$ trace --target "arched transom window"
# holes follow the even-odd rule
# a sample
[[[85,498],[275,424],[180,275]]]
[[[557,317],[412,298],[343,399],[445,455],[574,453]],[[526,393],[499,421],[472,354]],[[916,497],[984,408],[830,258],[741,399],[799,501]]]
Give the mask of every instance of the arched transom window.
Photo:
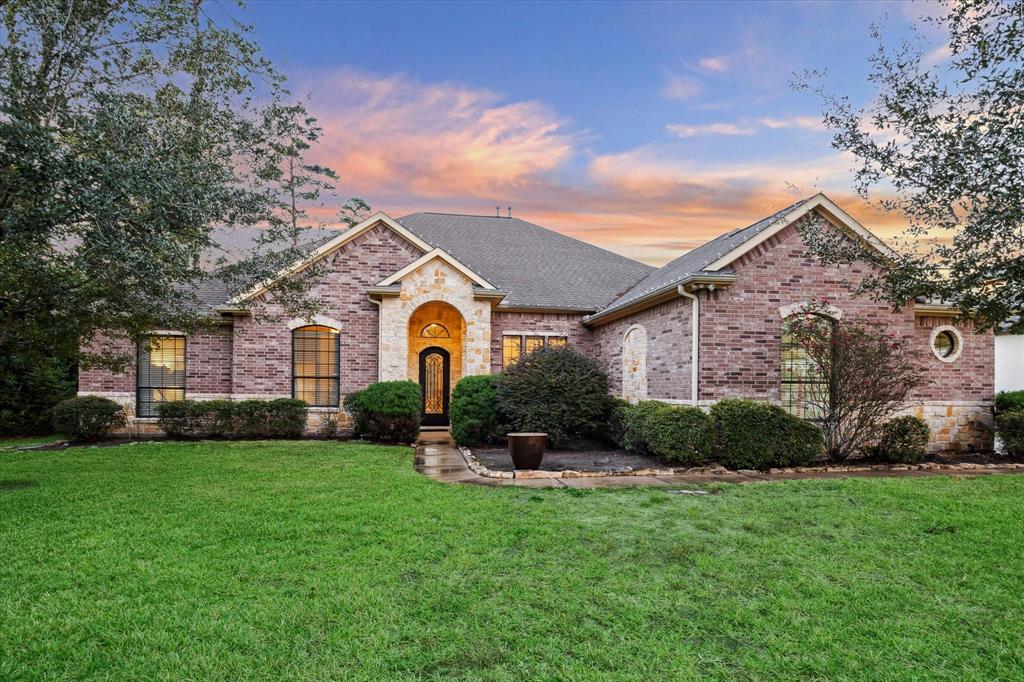
[[[307,402],[310,406],[325,407],[337,407],[339,403],[339,386],[340,372],[339,368],[340,340],[339,331],[325,326],[314,325],[296,328],[293,332],[293,397]]]
[[[421,330],[420,337],[423,338],[450,338],[450,334],[447,328],[440,324],[432,323],[427,325]]]
[[[783,407],[792,414],[805,419],[820,419],[831,398],[831,382],[829,377],[824,376],[817,363],[813,361],[811,353],[803,346],[794,330],[795,325],[812,325],[816,328],[813,337],[826,340],[830,339],[836,322],[830,318],[817,314],[797,314],[783,320],[781,343],[781,402]]]

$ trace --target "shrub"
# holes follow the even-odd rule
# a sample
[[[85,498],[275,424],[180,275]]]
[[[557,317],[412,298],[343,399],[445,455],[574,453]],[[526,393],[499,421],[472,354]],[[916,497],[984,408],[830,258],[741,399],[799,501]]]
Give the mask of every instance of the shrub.
[[[710,417],[697,407],[676,407],[654,401],[645,401],[635,412],[636,422],[630,431],[638,431],[644,450],[655,456],[669,461],[690,465],[694,465],[705,460],[711,455],[713,440],[713,423]],[[631,433],[629,439],[633,440],[637,437]]]
[[[1024,456],[1024,409],[1002,412],[996,416],[996,432],[1004,446],[1006,454],[1015,457]]]
[[[608,410],[607,426],[604,435],[605,440],[621,448],[628,450],[637,450],[636,444],[631,441],[631,429],[636,418],[636,406],[620,398],[610,397],[610,406]]]
[[[710,411],[714,422],[716,445],[716,457],[723,465],[731,469],[767,469],[771,467],[804,466],[823,452],[823,439],[821,430],[813,424],[793,416],[777,405],[745,399],[725,399],[713,405]]]
[[[925,457],[930,436],[930,430],[927,424],[923,419],[913,416],[902,416],[893,419],[883,425],[880,439],[876,450],[879,456],[886,461],[896,463],[918,463]]]
[[[53,427],[58,432],[77,442],[92,442],[104,439],[115,429],[125,427],[126,419],[122,406],[109,399],[96,396],[84,396],[67,399],[56,405],[53,412]]]
[[[30,435],[50,433],[53,427],[54,408],[58,403],[75,395],[74,372],[69,361],[60,357],[47,357],[21,348],[9,353],[0,353],[0,435]]]
[[[546,432],[555,446],[563,446],[574,439],[587,436],[599,436],[606,426],[610,403],[608,399],[608,378],[596,361],[570,348],[549,346],[536,350],[509,367],[503,374],[497,385],[499,414],[512,430],[521,431]]]
[[[456,386],[451,399],[450,408],[451,434],[456,443],[464,446],[485,444],[493,441],[501,434],[497,416],[497,396],[495,388],[499,377],[493,375],[467,376],[460,380]]]
[[[1001,391],[995,395],[995,407],[997,412],[1020,411],[1024,411],[1024,390],[1016,391]]]
[[[357,436],[377,441],[407,443],[415,440],[419,432],[421,400],[420,388],[416,383],[409,381],[376,382],[365,389],[347,395],[344,401],[345,409],[352,415],[354,431]]]
[[[298,438],[304,433],[307,415],[307,407],[304,401],[285,398],[270,400],[248,400],[236,402],[225,400],[199,401],[184,400],[164,403],[160,405],[158,423],[161,429],[170,436],[181,438]]]

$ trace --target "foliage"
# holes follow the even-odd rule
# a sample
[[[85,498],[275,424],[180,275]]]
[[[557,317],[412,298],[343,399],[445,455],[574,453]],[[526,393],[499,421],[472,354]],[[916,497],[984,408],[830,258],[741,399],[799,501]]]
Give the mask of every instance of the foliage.
[[[941,15],[923,19],[926,29],[915,31],[917,40],[887,47],[879,29],[872,30],[879,47],[872,57],[869,81],[877,88],[868,106],[859,109],[847,98],[815,86],[824,103],[824,124],[835,132],[832,145],[857,160],[856,188],[864,198],[882,197],[876,204],[909,220],[892,261],[836,233],[821,219],[804,230],[804,239],[826,264],[861,259],[879,265],[878,274],[865,280],[861,287],[887,300],[895,309],[924,294],[956,306],[963,315],[976,319],[984,330],[1009,322],[1011,333],[1024,333],[1024,232],[1021,228],[1024,181],[1024,110],[1021,106],[1022,58],[1024,51],[1024,0],[960,0],[946,4]],[[821,74],[812,72],[800,79],[797,89],[807,89]],[[946,44],[936,51],[935,33],[940,35]],[[931,56],[942,50],[949,53],[937,61]]]
[[[757,469],[764,470],[773,467],[805,466],[821,454],[823,449],[822,432],[817,426],[790,414],[777,405],[745,399],[725,399],[714,404],[710,410],[716,434],[716,460],[726,467],[732,469]]]
[[[639,440],[642,450],[661,459],[686,465],[697,465],[711,456],[714,432],[712,419],[704,412],[696,407],[681,406],[677,407],[654,401],[643,401],[630,413],[635,422],[626,430],[630,433],[629,441],[637,450],[635,441]]]
[[[913,355],[909,340],[889,331],[885,324],[872,320],[846,317],[831,324],[822,324],[828,313],[824,304],[812,303],[786,321],[786,330],[793,346],[800,349],[802,362],[795,371],[822,378],[822,382],[804,384],[806,403],[820,425],[829,459],[837,462],[862,449],[889,417],[905,406],[909,395],[926,381],[926,369]]]
[[[608,398],[608,378],[596,361],[571,348],[546,346],[533,351],[506,369],[496,388],[501,419],[514,431],[545,432],[555,447],[563,446],[576,438],[599,435],[606,424],[610,405]]]
[[[352,416],[355,435],[375,441],[391,443],[408,443],[414,441],[419,433],[421,402],[421,393],[419,385],[411,381],[390,381],[373,383],[363,390],[348,394],[344,400],[344,408]]]
[[[495,387],[499,379],[497,375],[464,376],[457,384],[451,397],[450,412],[451,434],[456,443],[463,446],[480,445],[493,442],[501,435],[498,420],[498,405]]]
[[[1019,390],[1015,391],[1001,391],[996,394],[995,399],[995,408],[997,412],[1002,412],[1014,410],[1024,411],[1024,390]]]
[[[927,447],[930,437],[930,430],[926,422],[921,418],[907,415],[898,417],[887,422],[883,426],[877,447],[873,449],[878,456],[888,462],[899,463],[916,463],[922,461],[927,453]]]
[[[1006,454],[1015,457],[1024,457],[1024,409],[1014,409],[995,415],[996,432],[1003,444]]]
[[[75,390],[74,373],[68,362],[49,353],[38,353],[31,349],[22,347],[6,354],[0,353],[0,435],[49,433],[52,427],[53,409],[57,403],[74,395]]]
[[[634,451],[639,451],[638,444],[633,442],[630,429],[634,421],[633,413],[637,406],[620,398],[610,396],[610,405],[608,409],[608,423],[604,434],[604,439],[612,444],[624,449]]]
[[[305,402],[287,398],[271,400],[248,400],[235,402],[227,400],[198,401],[186,400],[163,403],[160,407],[158,422],[161,429],[172,437],[193,439],[204,438],[299,438],[305,430],[308,409]]]
[[[0,10],[4,38],[0,42],[0,358],[27,350],[32,363],[18,365],[19,381],[26,383],[42,357],[56,357],[69,364],[98,363],[120,369],[134,358],[134,343],[152,328],[193,329],[207,323],[195,287],[215,275],[231,295],[241,293],[304,255],[294,247],[296,229],[306,218],[304,206],[315,204],[336,177],[330,169],[303,161],[305,153],[319,140],[320,129],[301,103],[293,103],[280,73],[264,58],[249,28],[232,20],[221,3],[211,14],[201,0],[121,0],[117,2],[69,2],[65,0],[10,0]],[[314,266],[272,285],[273,300],[290,314],[309,315],[321,304],[305,295],[322,270]],[[236,228],[259,226],[257,244],[242,261],[210,260],[220,246],[214,225],[230,233]],[[125,344],[99,343],[100,336],[129,342]]]
[[[123,409],[119,404],[109,399],[97,396],[84,396],[67,399],[57,404],[53,410],[53,429],[76,442],[93,442],[102,440],[116,429],[124,427],[126,419]]]

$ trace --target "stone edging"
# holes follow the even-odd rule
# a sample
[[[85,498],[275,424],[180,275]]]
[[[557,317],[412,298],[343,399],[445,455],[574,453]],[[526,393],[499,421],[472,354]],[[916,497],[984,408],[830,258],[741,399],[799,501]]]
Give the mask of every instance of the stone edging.
[[[499,479],[535,479],[652,476],[738,475],[757,476],[782,474],[859,472],[868,471],[960,471],[983,470],[1024,471],[1024,463],[1006,463],[994,464],[960,463],[946,464],[931,462],[916,464],[884,464],[837,466],[833,465],[783,468],[772,468],[765,472],[750,469],[730,470],[720,465],[684,468],[627,468],[611,471],[578,471],[574,470],[554,471],[535,470],[509,471],[490,470],[479,462],[468,448],[457,446],[469,467],[478,476]]]

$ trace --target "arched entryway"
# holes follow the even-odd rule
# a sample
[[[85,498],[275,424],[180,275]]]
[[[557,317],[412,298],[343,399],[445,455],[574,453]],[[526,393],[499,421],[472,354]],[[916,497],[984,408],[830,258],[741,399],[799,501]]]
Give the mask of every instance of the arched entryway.
[[[465,329],[466,325],[463,316],[454,306],[442,301],[432,301],[419,306],[410,316],[408,326],[408,378],[421,386],[423,424],[427,426],[447,426],[450,392],[462,375]]]

